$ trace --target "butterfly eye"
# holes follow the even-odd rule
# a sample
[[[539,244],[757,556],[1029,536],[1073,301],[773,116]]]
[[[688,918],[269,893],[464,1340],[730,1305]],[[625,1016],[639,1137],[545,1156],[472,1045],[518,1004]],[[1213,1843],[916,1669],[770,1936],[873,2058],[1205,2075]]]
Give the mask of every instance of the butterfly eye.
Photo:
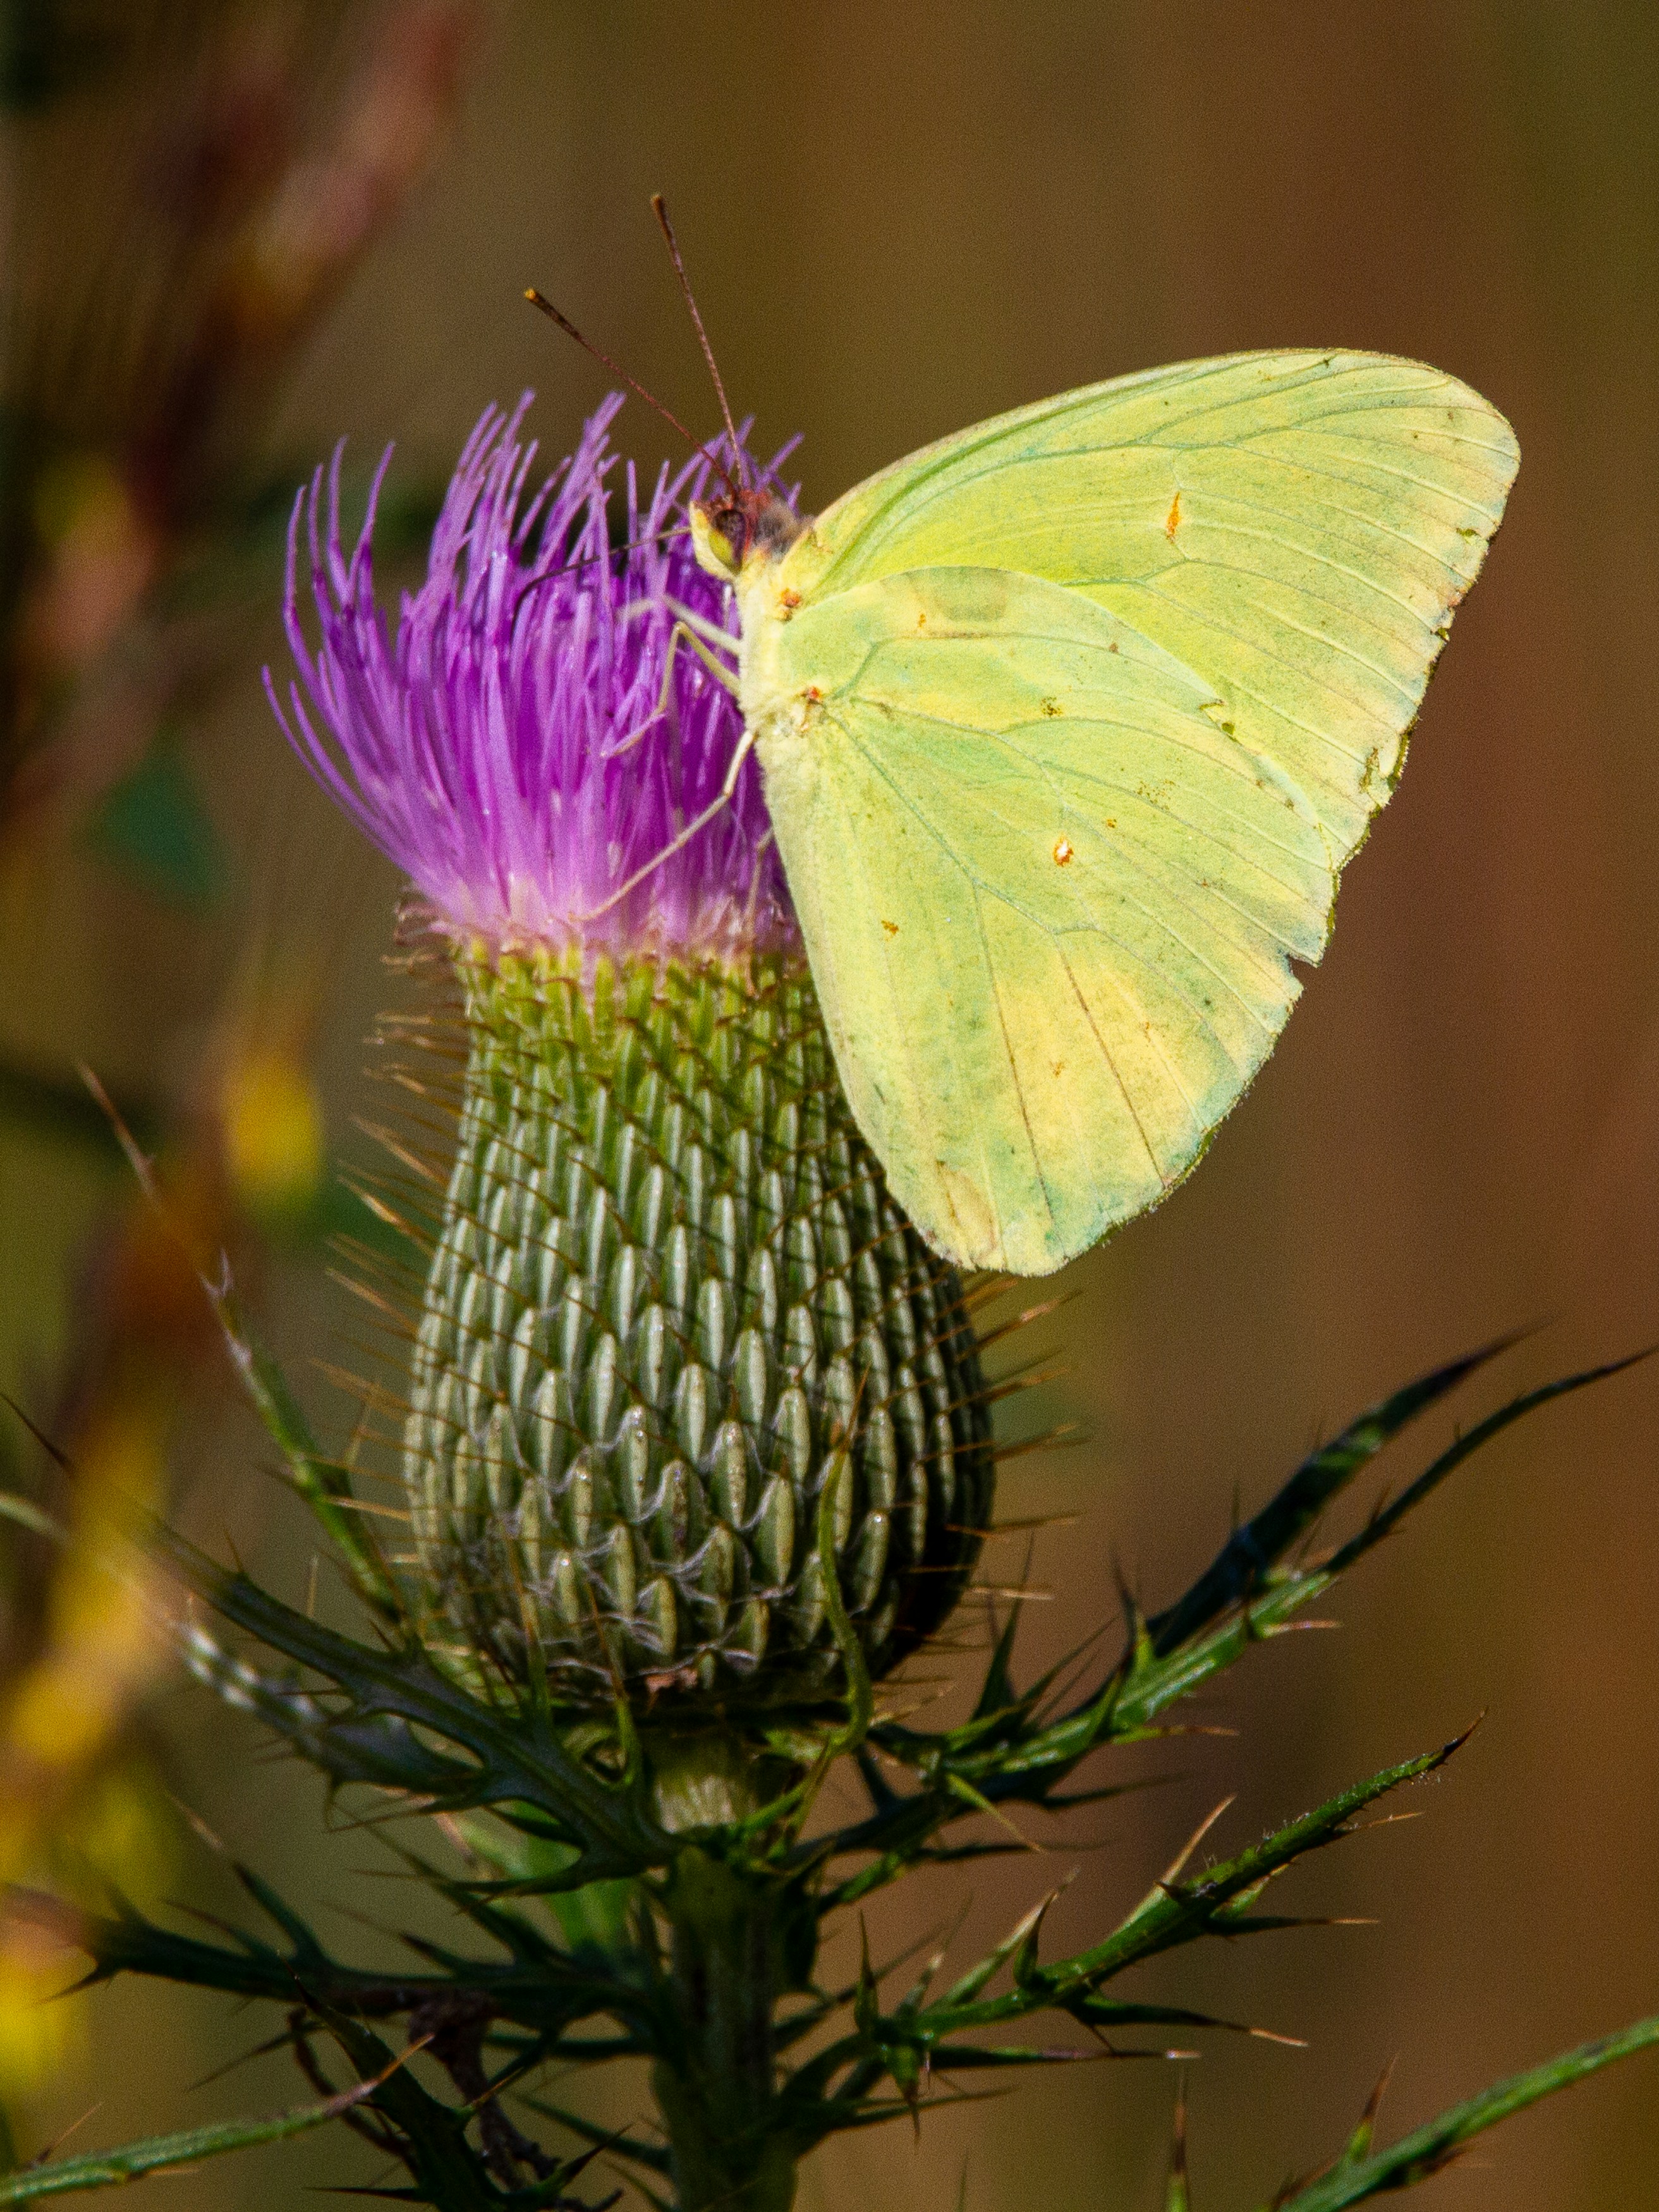
[[[741,516],[727,507],[710,508],[699,504],[692,506],[690,516],[692,546],[696,560],[704,569],[728,582],[738,575],[742,559],[726,526],[734,522],[741,526]]]

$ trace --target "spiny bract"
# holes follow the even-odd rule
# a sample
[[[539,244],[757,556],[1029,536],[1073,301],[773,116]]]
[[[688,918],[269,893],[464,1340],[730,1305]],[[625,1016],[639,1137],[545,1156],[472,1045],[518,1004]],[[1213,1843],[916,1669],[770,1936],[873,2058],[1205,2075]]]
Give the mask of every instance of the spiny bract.
[[[811,1698],[833,1688],[840,1665],[823,1579],[833,1570],[872,1672],[888,1668],[949,1612],[976,1554],[993,1492],[989,1425],[975,1342],[956,1273],[929,1253],[894,1204],[846,1108],[803,964],[784,956],[748,970],[600,964],[586,976],[551,957],[496,956],[482,947],[460,960],[471,1048],[458,1149],[419,1327],[404,1462],[434,1641],[524,1681],[543,1670],[562,1694],[609,1700],[619,1679],[682,1683],[735,1700]],[[833,1561],[817,1546],[820,1498],[835,1478]]]

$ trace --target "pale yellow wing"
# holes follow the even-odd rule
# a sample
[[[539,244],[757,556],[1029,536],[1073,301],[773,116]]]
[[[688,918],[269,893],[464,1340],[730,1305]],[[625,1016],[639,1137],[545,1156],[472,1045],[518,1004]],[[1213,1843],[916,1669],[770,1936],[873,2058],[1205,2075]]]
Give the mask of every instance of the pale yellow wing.
[[[1415,362],[1360,352],[1239,355],[1159,369],[1064,394],[963,431],[867,479],[827,511],[782,563],[778,580],[811,605],[874,578],[940,563],[1004,567],[1072,586],[1121,617],[1212,685],[1239,738],[1280,768],[1308,797],[1340,866],[1395,784],[1414,714],[1454,609],[1476,575],[1518,462],[1515,437],[1498,411],[1455,378]]]
[[[870,580],[800,611],[767,641],[775,696],[800,704],[758,726],[769,804],[844,1083],[896,1196],[931,1241],[966,1265],[1048,1272],[1158,1197],[1185,1173],[1271,1048],[1298,989],[1290,961],[1319,957],[1334,889],[1325,836],[1297,786],[1224,730],[1214,690],[1090,597],[1002,569],[936,568]]]

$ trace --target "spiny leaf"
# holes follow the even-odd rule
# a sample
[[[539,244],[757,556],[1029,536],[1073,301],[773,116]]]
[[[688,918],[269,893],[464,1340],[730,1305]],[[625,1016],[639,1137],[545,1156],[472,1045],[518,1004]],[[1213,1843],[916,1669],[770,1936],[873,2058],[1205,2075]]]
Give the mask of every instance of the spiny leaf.
[[[1464,1741],[1461,1738],[1349,1788],[1199,1877],[1181,1879],[1183,1856],[1106,1942],[1071,1957],[1042,1966],[1034,1948],[1042,1907],[940,1999],[915,2009],[882,2014],[873,1978],[861,1972],[852,2031],[815,2054],[794,2075],[781,2099],[803,2144],[841,2129],[885,2075],[909,2098],[941,2049],[961,2050],[955,2039],[1046,2010],[1064,2012],[1096,2031],[1119,2025],[1231,2026],[1179,2008],[1121,2004],[1101,1995],[1103,1985],[1130,1966],[1206,1935],[1237,1936],[1297,1923],[1251,1911],[1269,1880],[1294,1861],[1352,1832],[1355,1816],[1385,1794],[1439,1767]],[[993,1972],[1012,1956],[1018,1959],[1013,1987],[994,1997],[982,1995]],[[1026,2051],[1018,2063],[1041,2063]]]
[[[1607,2064],[1659,2044],[1659,2015],[1576,2049],[1495,2085],[1448,2111],[1382,2152],[1354,2162],[1348,2158],[1279,2204],[1279,2212],[1342,2212],[1372,2197],[1413,2185],[1441,2171],[1474,2136],[1536,2101],[1575,2084]]]
[[[611,1787],[571,1754],[550,1717],[498,1712],[442,1674],[418,1646],[380,1651],[325,1627],[264,1591],[244,1574],[222,1569],[172,1530],[157,1525],[151,1542],[187,1583],[229,1620],[297,1662],[325,1676],[374,1725],[389,1717],[447,1740],[470,1756],[470,1779],[442,1801],[460,1806],[526,1804],[548,1822],[552,1833],[576,1845],[579,1855],[564,1874],[547,1878],[550,1888],[577,1888],[595,1879],[635,1873],[672,1857],[673,1843],[650,1814],[643,1781],[636,1776]],[[345,1723],[331,1720],[329,1729],[337,1735]]]
[[[1504,1340],[1437,1370],[1374,1406],[1301,1467],[1267,1506],[1235,1535],[1186,1596],[1148,1623],[1126,1596],[1130,1632],[1127,1654],[1107,1680],[1056,1719],[1036,1716],[1033,1692],[1016,1693],[1010,1674],[1010,1630],[1004,1631],[973,1718],[965,1726],[934,1735],[891,1722],[877,1722],[871,1740],[889,1758],[915,1771],[922,1786],[905,1796],[882,1787],[871,1817],[815,1844],[825,1854],[871,1853],[859,1870],[824,1895],[824,1911],[867,1897],[922,1857],[937,1856],[937,1832],[969,1813],[1019,1802],[1053,1805],[1054,1790],[1093,1749],[1160,1731],[1162,1715],[1261,1641],[1279,1633],[1463,1461],[1510,1425],[1543,1404],[1620,1371],[1628,1359],[1589,1370],[1526,1393],[1477,1425],[1441,1456],[1382,1514],[1328,1559],[1294,1571],[1277,1564],[1356,1472],[1412,1419],[1504,1348]]]
[[[91,1980],[102,1983],[125,1972],[270,2001],[289,2008],[299,2003],[358,2019],[398,2017],[461,1993],[487,1999],[495,2015],[538,2036],[556,2038],[580,2019],[613,2013],[637,2034],[649,2023],[647,2001],[626,1983],[599,1970],[591,1958],[580,1961],[556,1952],[532,1961],[455,1959],[443,1973],[380,1973],[340,1964],[293,1915],[294,1949],[285,1954],[241,1931],[234,1931],[234,1947],[179,1935],[149,1921],[130,1906],[113,1917],[85,1913],[37,1892],[14,1887],[4,1893],[7,1916],[45,1930],[94,1961]]]
[[[1374,2087],[1360,2119],[1340,2155],[1339,2165],[1352,2166],[1360,2165],[1370,2154],[1382,2100],[1394,2069],[1395,2062],[1391,2059]]]
[[[1293,1571],[1277,1563],[1356,1470],[1409,1420],[1503,1347],[1496,1345],[1434,1372],[1372,1408],[1302,1467],[1267,1508],[1236,1535],[1188,1595],[1147,1625],[1131,1602],[1125,1606],[1131,1630],[1125,1657],[1107,1681],[1055,1721],[1024,1725],[976,1758],[969,1752],[962,1731],[939,1739],[890,1728],[874,1731],[884,1751],[925,1770],[930,1763],[948,1763],[994,1802],[1042,1801],[1090,1751],[1108,1741],[1125,1741],[1154,1731],[1164,1712],[1240,1658],[1251,1645],[1282,1632],[1465,1460],[1509,1425],[1544,1404],[1620,1372],[1632,1360],[1616,1361],[1553,1382],[1518,1397],[1468,1431],[1365,1528],[1328,1559]]]
[[[398,2153],[409,2168],[419,2191],[415,2200],[442,2206],[446,2212],[490,2212],[507,2201],[490,2179],[483,2160],[465,2141],[465,2129],[472,2116],[469,2109],[447,2106],[431,2096],[404,2067],[377,2085],[369,2101],[397,2132]],[[365,2025],[325,2010],[319,2014],[361,2076],[380,2072],[390,2056],[385,2045]]]
[[[1018,1702],[1012,1679],[1013,1654],[1022,1608],[1016,1603],[1009,1607],[1008,1618],[998,1634],[975,1711],[975,1721],[1000,1715]],[[1028,1546],[1024,1574],[1029,1574],[1031,1553]]]
[[[600,2128],[581,2116],[532,2094],[520,2091],[520,2101],[531,2110],[566,2127],[598,2151],[607,2151],[663,2176],[672,2173],[672,2156],[665,2147],[637,2142],[626,2135]]]
[[[975,2001],[1005,1962],[1014,1956],[1035,1933],[1059,1893],[1056,1889],[1031,1908],[991,1951],[958,1979],[944,1995],[941,2001],[945,2006],[957,2006]]]
[[[1189,1641],[1215,1618],[1260,1586],[1261,1577],[1306,1533],[1359,1470],[1415,1418],[1517,1340],[1511,1336],[1498,1340],[1413,1382],[1364,1411],[1334,1438],[1306,1458],[1265,1508],[1234,1532],[1211,1565],[1179,1601],[1146,1625],[1154,1656],[1165,1656]]]
[[[1405,1516],[1462,1463],[1504,1429],[1543,1405],[1624,1371],[1652,1355],[1646,1350],[1541,1385],[1509,1402],[1461,1437],[1394,1501],[1331,1557],[1325,1571],[1331,1578],[1339,1576],[1395,1528]]]
[[[218,2122],[173,2134],[130,2143],[113,2149],[25,2166],[0,2176],[0,2205],[9,2205],[129,2182],[154,2172],[183,2168],[228,2152],[287,2139],[342,2117],[369,2098],[376,2084],[368,2080],[325,2101],[263,2118]]]
[[[455,1815],[454,1826],[469,1850],[501,1880],[538,1895],[557,1922],[566,1944],[575,1952],[592,1948],[611,1956],[628,1947],[630,1911],[637,1896],[636,1885],[628,1881],[598,1882],[573,1892],[542,1888],[548,1878],[562,1875],[574,1861],[570,1845],[546,1843],[502,1824],[500,1819],[486,1814],[464,1813]]]
[[[1519,1395],[1466,1432],[1358,1533],[1324,1561],[1293,1572],[1276,1569],[1258,1597],[1244,1595],[1236,1613],[1146,1665],[1130,1663],[1112,1708],[1110,1735],[1118,1741],[1150,1730],[1160,1714],[1238,1659],[1249,1646],[1278,1632],[1385,1537],[1459,1466],[1505,1429],[1547,1403],[1617,1375],[1649,1355],[1644,1352],[1560,1378]],[[1431,1376],[1413,1389],[1422,1391],[1437,1379]]]
[[[1030,1972],[1020,1986],[1001,1997],[951,2006],[942,2001],[920,2015],[918,2030],[941,2036],[1005,2020],[1047,2006],[1075,2011],[1085,2019],[1102,1984],[1130,1965],[1206,1934],[1238,1934],[1279,1923],[1250,1917],[1249,1909],[1268,1880],[1296,1860],[1351,1832],[1353,1817],[1384,1795],[1440,1767],[1464,1740],[1460,1739],[1356,1784],[1197,1878],[1159,1884],[1103,1943]]]

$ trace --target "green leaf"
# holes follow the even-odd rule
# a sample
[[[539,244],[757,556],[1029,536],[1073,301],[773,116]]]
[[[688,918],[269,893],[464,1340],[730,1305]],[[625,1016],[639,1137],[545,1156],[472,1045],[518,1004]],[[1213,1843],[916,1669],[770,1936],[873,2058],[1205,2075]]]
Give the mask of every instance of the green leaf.
[[[1297,1859],[1354,1832],[1355,1816],[1384,1795],[1440,1767],[1462,1744],[1462,1738],[1361,1781],[1199,1876],[1182,1876],[1185,1853],[1109,1937],[1091,1948],[1043,1966],[1035,1947],[1047,1899],[982,1961],[936,2002],[881,2014],[874,1980],[861,1973],[855,2002],[854,2030],[813,2055],[796,2072],[781,2095],[799,2140],[811,2142],[847,2126],[884,2073],[904,2094],[925,2075],[937,2052],[949,2049],[954,2066],[972,2066],[954,2039],[1045,2011],[1060,2011],[1097,2032],[1115,2027],[1237,2025],[1170,2006],[1122,2004],[1099,1994],[1106,1983],[1131,1966],[1206,1936],[1233,1936],[1301,1924],[1292,1918],[1258,1914],[1254,1908],[1270,1881]],[[982,1994],[993,1973],[1005,1964],[1013,1968],[1013,1986],[994,1997]],[[1028,2064],[1076,2057],[1075,2052],[1024,2052],[1013,2063]],[[1155,2057],[1158,2052],[1132,2050],[1116,2057]]]
[[[602,2128],[579,2114],[521,2089],[519,2101],[541,2116],[555,2120],[598,2150],[603,2150],[644,2167],[647,2171],[664,2176],[672,2174],[672,2156],[666,2147],[641,2143],[624,2134]]]
[[[211,1942],[156,1925],[121,1899],[115,1912],[100,1917],[38,1892],[15,1887],[3,1893],[6,1917],[40,1929],[94,1961],[88,1983],[107,1982],[125,1972],[274,2002],[291,2010],[301,2001],[318,2015],[386,2020],[441,2006],[456,1996],[488,2002],[493,2016],[551,2045],[576,2021],[612,2014],[625,2025],[617,2047],[648,2049],[648,2001],[593,1959],[580,1960],[545,1945],[532,1957],[514,1949],[506,1960],[444,1954],[411,1936],[404,1939],[443,1968],[438,1972],[386,1974],[341,1963],[330,1955],[313,1932],[263,1883],[239,1868],[245,1886],[289,1938],[289,1948],[280,1949],[240,1928],[227,1929],[229,1942]],[[487,1930],[503,1942],[507,1933],[497,1925]]]
[[[1279,2198],[1273,2212],[1341,2212],[1371,2197],[1407,2187],[1433,2176],[1455,2159],[1463,2145],[1489,2127],[1551,2094],[1574,2085],[1608,2064],[1659,2044],[1659,2015],[1576,2049],[1495,2085],[1446,2112],[1382,2152],[1355,2163],[1346,2159],[1288,2198]]]
[[[571,1845],[550,1843],[508,1826],[491,1814],[464,1812],[454,1816],[454,1826],[471,1851],[507,1884],[535,1893],[539,1884],[562,1877],[575,1860]],[[574,1891],[550,1890],[543,1899],[572,1951],[594,1950],[611,1957],[629,1948],[630,1917],[638,1887],[629,1880],[594,1882]]]
[[[446,2212],[483,2212],[506,2201],[491,2181],[483,2159],[465,2142],[465,2130],[473,2116],[470,2106],[451,2107],[432,2096],[405,2067],[388,2068],[392,2054],[371,2029],[343,2015],[322,2010],[320,2015],[360,2075],[379,2075],[371,2100],[374,2108],[396,2129],[398,2154],[409,2167],[416,2185],[412,2200],[444,2207]]]
[[[1460,1747],[1462,1738],[1389,1769],[1346,1790],[1196,1878],[1166,1875],[1106,1941],[1064,1960],[1029,1969],[1017,1987],[1001,1996],[959,2003],[943,1999],[921,2014],[916,2027],[928,2036],[939,2039],[1048,2007],[1073,2012],[1080,2020],[1092,2019],[1099,1987],[1128,1966],[1207,1934],[1229,1936],[1295,1923],[1253,1915],[1250,1910],[1268,1881],[1295,1861],[1352,1832],[1355,1816],[1383,1796],[1437,1769]]]
[[[321,1453],[279,1364],[255,1340],[242,1314],[226,1260],[216,1279],[203,1275],[203,1285],[219,1325],[231,1363],[258,1417],[282,1455],[292,1484],[337,1547],[348,1576],[361,1598],[384,1623],[398,1624],[403,1619],[402,1600],[373,1534],[356,1512],[349,1472]]]
[[[1275,1572],[1257,1598],[1244,1595],[1237,1610],[1197,1638],[1128,1671],[1113,1707],[1110,1736],[1119,1741],[1151,1730],[1160,1714],[1236,1661],[1252,1645],[1271,1637],[1395,1529],[1454,1470],[1509,1426],[1549,1402],[1615,1376],[1650,1355],[1644,1352],[1552,1381],[1515,1398],[1462,1435],[1365,1527],[1328,1558],[1301,1570]]]
[[[72,2158],[29,2166],[0,2176],[0,2206],[128,2182],[150,2173],[184,2167],[227,2152],[285,2139],[339,2118],[372,2096],[374,2083],[367,2081],[325,2101],[261,2119],[225,2121]]]

